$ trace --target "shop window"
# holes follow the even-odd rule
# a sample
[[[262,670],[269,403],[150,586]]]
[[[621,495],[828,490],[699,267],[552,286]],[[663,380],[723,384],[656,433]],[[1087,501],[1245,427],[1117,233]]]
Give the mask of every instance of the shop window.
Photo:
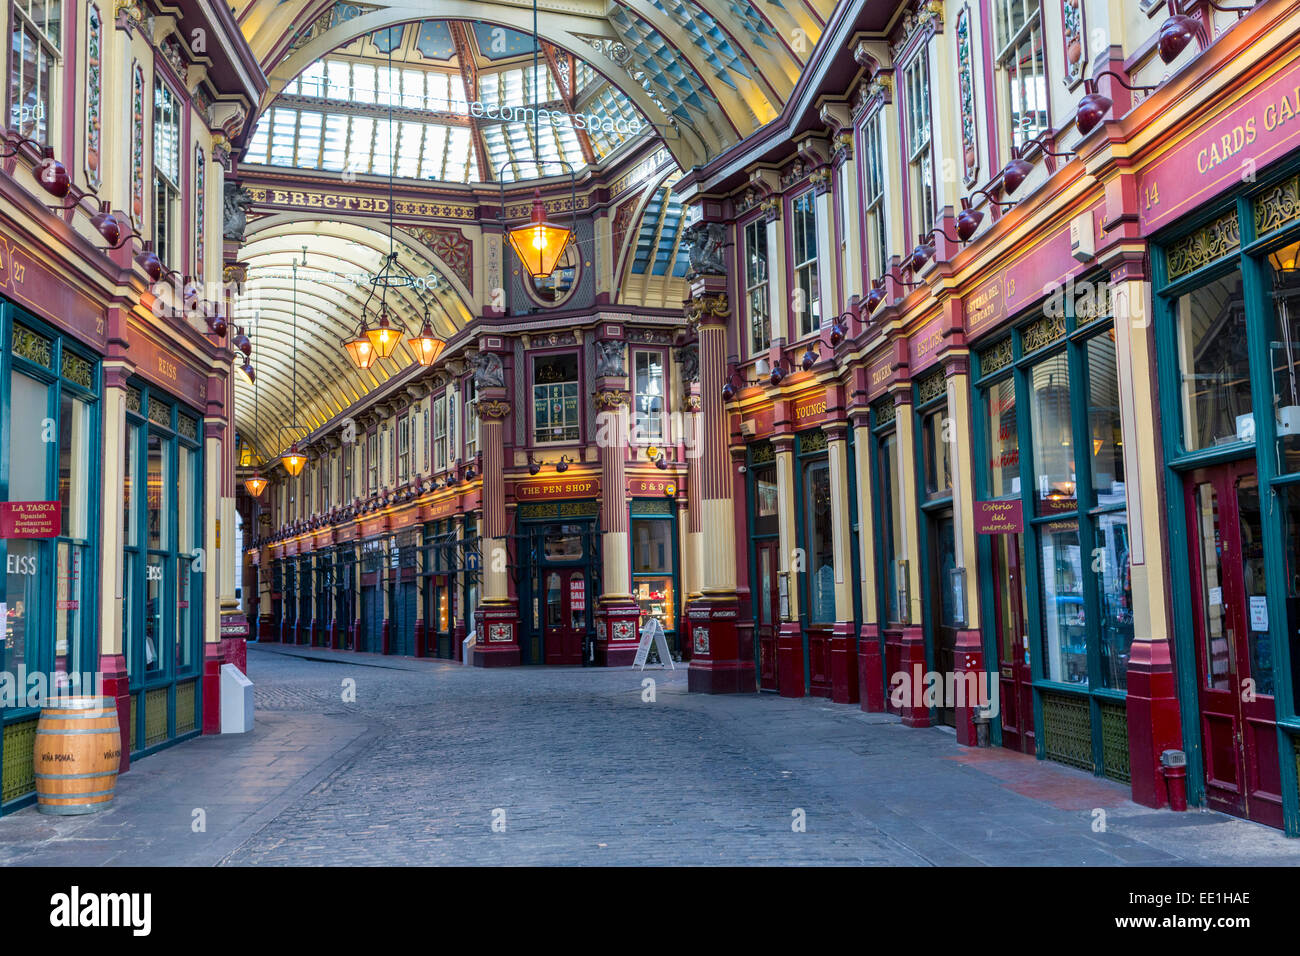
[[[904,69],[904,106],[906,111],[907,153],[912,220],[918,233],[923,235],[934,228],[935,192],[930,114],[930,87],[928,47],[923,47]]]
[[[1289,484],[1280,488],[1285,569],[1284,588],[1290,649],[1292,704],[1292,712],[1300,712],[1300,486]]]
[[[631,523],[633,590],[641,610],[639,626],[651,618],[657,619],[666,632],[675,630],[675,596],[673,566],[672,518],[636,518]]]
[[[548,527],[543,542],[543,559],[548,560],[581,560],[585,554],[584,541],[584,525],[556,525]]]
[[[922,418],[923,466],[926,497],[936,497],[950,494],[952,485],[951,466],[951,445],[948,432],[951,425],[946,413],[946,404],[926,414]]]
[[[1043,35],[1039,0],[997,0],[996,11],[997,63],[1005,113],[1012,146],[1019,147],[1049,128]]]
[[[1270,366],[1273,370],[1273,391],[1278,427],[1278,471],[1282,474],[1300,473],[1300,268],[1297,260],[1300,255],[1300,243],[1294,243],[1268,256],[1273,285],[1274,325],[1270,338]]]
[[[539,444],[575,442],[579,440],[578,360],[576,354],[566,354],[535,359],[533,377],[534,441]]]
[[[181,162],[180,135],[181,129],[179,101],[161,76],[155,75],[154,85],[153,150],[154,185],[153,234],[155,249],[160,259],[168,265],[178,262],[179,235],[181,220],[180,214]]]
[[[1123,446],[1115,346],[1112,331],[1088,340],[1086,348],[1088,371],[1088,409],[1090,446],[1085,449],[1089,456],[1094,506],[1106,506],[1125,503]]]
[[[806,464],[804,472],[804,530],[807,553],[808,619],[810,623],[832,623],[836,620],[835,607],[835,581],[831,494],[829,463],[823,459]]]
[[[662,352],[636,350],[634,354],[635,376],[635,410],[635,433],[641,441],[655,443],[668,440],[664,424],[665,384]]]
[[[866,214],[866,263],[869,276],[879,278],[887,273],[888,242],[887,206],[885,202],[885,167],[883,110],[878,110],[866,122],[863,129],[865,148],[864,206]]]
[[[1240,441],[1254,441],[1254,417],[1250,391],[1250,375],[1246,336],[1246,320],[1240,271],[1235,271],[1177,298],[1177,332],[1184,447],[1189,451]]]
[[[816,200],[811,189],[794,199],[792,221],[794,274],[793,293],[795,298],[793,311],[796,317],[797,338],[802,338],[815,334],[820,327],[820,280],[818,266],[817,225]]]
[[[891,433],[879,439],[878,452],[878,464],[881,482],[882,560],[885,582],[886,619],[892,623],[901,622],[903,609],[899,602],[899,586],[897,560],[904,552],[902,539],[903,529],[899,482],[897,436]]]
[[[331,506],[330,489],[331,473],[334,466],[334,462],[337,458],[337,451],[328,459],[322,460],[320,471],[320,506],[322,511],[328,511]]]
[[[62,38],[62,0],[14,0],[12,7],[12,31],[9,98],[10,127],[42,144],[48,144],[50,132],[49,120],[53,112]]]
[[[1057,682],[1088,685],[1087,646],[1087,626],[1083,586],[1083,569],[1078,520],[1051,523],[1040,528],[1040,576],[1042,583],[1042,608],[1044,655],[1044,677]]]
[[[397,481],[401,482],[406,480],[411,476],[410,463],[410,420],[411,416],[405,415],[398,420],[397,436],[398,450]]]
[[[770,345],[770,333],[771,325],[769,291],[767,224],[761,216],[747,224],[744,229],[745,277],[747,312],[750,329],[750,355],[754,356],[766,351]]]
[[[990,386],[987,393],[989,427],[988,432],[990,454],[989,465],[989,489],[992,497],[997,498],[1021,494],[1018,424],[1014,380],[1005,379]]]
[[[355,446],[347,446],[342,450],[340,467],[341,473],[340,480],[341,504],[346,505],[350,503],[354,497],[353,480],[353,461],[356,450]]]
[[[1032,415],[1033,462],[1036,479],[1034,501],[1036,514],[1050,514],[1074,510],[1076,506],[1076,487],[1068,363],[1065,354],[1061,353],[1047,358],[1032,366],[1029,373]]]

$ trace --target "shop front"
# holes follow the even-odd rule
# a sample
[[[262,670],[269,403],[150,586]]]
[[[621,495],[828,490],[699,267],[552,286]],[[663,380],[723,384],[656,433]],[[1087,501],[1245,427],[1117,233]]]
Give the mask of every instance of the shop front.
[[[457,605],[455,568],[456,538],[453,520],[443,519],[427,522],[424,527],[423,582],[423,619],[427,645],[431,656],[446,659],[453,658],[453,636]]]
[[[753,582],[752,610],[755,639],[755,661],[759,691],[778,692],[779,686],[777,643],[782,613],[781,589],[787,586],[780,573],[779,504],[775,449],[770,439],[749,443],[746,450],[746,483],[749,537],[749,580]]]
[[[361,541],[360,576],[359,630],[355,650],[368,653],[384,653],[387,643],[384,582],[387,557],[387,536],[366,538]]]
[[[630,504],[630,532],[632,592],[639,608],[638,633],[650,619],[656,620],[663,627],[670,652],[680,657],[680,646],[677,629],[678,613],[678,524],[673,500],[662,496],[655,498],[633,498]]]
[[[1190,588],[1174,590],[1178,673],[1191,798],[1212,808],[1297,833],[1300,720],[1295,696],[1300,668],[1300,380],[1300,181],[1294,159],[1259,181],[1171,226],[1157,239],[1153,262],[1161,403],[1170,412],[1164,419],[1168,513],[1175,580],[1190,581]]]
[[[1130,775],[1126,697],[1129,654],[1134,635],[1123,430],[1109,275],[1095,274],[1069,286],[1078,291],[1035,304],[1007,333],[976,343],[973,373],[975,394],[976,526],[981,566],[990,572],[993,584],[981,594],[986,657],[997,664],[1000,715],[993,728],[994,742],[1126,782]]]
[[[599,591],[599,573],[601,557],[600,535],[597,527],[598,503],[590,499],[519,504],[518,509],[519,588],[522,622],[521,658],[523,664],[580,665],[584,663],[584,649],[595,639],[594,606]]]
[[[100,662],[95,613],[100,555],[92,544],[100,506],[100,365],[94,353],[5,300],[0,301],[0,410],[4,424],[0,441],[0,554],[5,572],[5,591],[0,616],[4,628],[0,648],[0,671],[14,676],[9,686],[22,696],[0,703],[3,720],[3,786],[0,809],[10,810],[30,800],[34,791],[31,755],[41,700],[25,698],[31,675],[43,675],[47,693],[99,693],[92,680]]]
[[[199,543],[203,540],[203,451],[200,442],[200,415],[143,379],[127,383],[123,491],[123,646],[130,691],[129,744],[132,757],[199,732],[205,560]]]
[[[416,656],[416,623],[418,606],[418,529],[411,527],[396,533],[390,537],[388,555],[388,577],[389,639],[384,652],[404,656]]]

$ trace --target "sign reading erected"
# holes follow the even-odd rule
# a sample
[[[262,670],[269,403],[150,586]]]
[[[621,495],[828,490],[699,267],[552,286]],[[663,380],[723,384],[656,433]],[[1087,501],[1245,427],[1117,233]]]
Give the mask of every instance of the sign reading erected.
[[[49,538],[58,537],[61,529],[61,518],[60,503],[56,500],[55,501],[0,502],[0,538],[13,539]]]
[[[976,534],[1014,534],[1023,533],[1024,528],[1023,513],[1023,504],[1020,499],[1003,501],[975,501],[975,514]]]
[[[664,631],[659,621],[652,617],[647,620],[641,631],[640,640],[633,665],[642,670],[645,668],[652,641],[657,651],[662,666],[668,666],[675,671],[675,665],[668,648]]]

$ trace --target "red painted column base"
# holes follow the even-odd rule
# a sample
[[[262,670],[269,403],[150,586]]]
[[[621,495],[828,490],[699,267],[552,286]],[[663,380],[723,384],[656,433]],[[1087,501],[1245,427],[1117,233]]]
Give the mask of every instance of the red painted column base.
[[[744,659],[740,653],[737,625],[738,605],[735,596],[699,599],[690,609],[692,652],[692,658],[688,668],[688,691],[693,692],[719,694],[726,693],[754,693],[756,688],[753,658]]]
[[[978,746],[978,736],[974,719],[982,705],[988,702],[988,693],[996,693],[997,676],[986,677],[983,665],[983,647],[980,632],[975,630],[960,630],[955,634],[954,649],[954,660],[956,700],[955,705],[955,729],[958,743],[967,746]]]
[[[360,644],[359,639],[361,628],[361,621],[358,619],[351,624],[351,649],[355,652],[360,651]]]
[[[427,635],[425,625],[423,619],[416,618],[414,629],[414,654],[416,658],[423,658],[429,656],[426,646]]]
[[[1175,678],[1168,642],[1163,640],[1136,639],[1132,642],[1127,670],[1127,710],[1132,800],[1142,805],[1160,809],[1169,802],[1160,759],[1164,750],[1183,749],[1181,724],[1176,693]]]
[[[519,633],[518,611],[512,604],[476,609],[476,625],[477,639],[471,655],[471,665],[478,667],[520,666],[521,662],[521,653],[518,641]]]
[[[831,680],[831,698],[834,703],[851,704],[859,703],[859,674],[857,660],[857,641],[852,622],[839,622],[834,625],[831,638],[830,660]]]
[[[341,648],[341,630],[337,621],[332,621],[329,628],[328,637],[329,647],[336,650]]]
[[[905,694],[900,713],[904,725],[912,727],[931,727],[929,707],[924,704],[924,683],[916,687],[916,677],[918,673],[923,681],[926,668],[926,662],[923,629],[917,625],[902,628],[901,641],[900,669],[912,678],[911,693]],[[891,692],[893,687],[893,675],[889,675]]]
[[[392,638],[391,631],[391,622],[385,618],[382,626],[381,633],[381,654],[388,655],[392,653],[392,649],[391,642]]]
[[[203,679],[202,735],[220,734],[221,729],[220,669],[223,663],[222,648],[219,643],[204,643]]]
[[[640,637],[637,625],[640,614],[639,606],[632,604],[615,604],[599,609],[597,621],[597,638],[594,653],[596,667],[630,666],[635,659]]]
[[[804,666],[802,647],[802,633],[798,622],[781,622],[777,638],[777,658],[778,692],[780,696],[790,698],[802,698],[805,694]]]
[[[276,635],[271,616],[268,614],[259,616],[258,625],[258,637],[259,641],[273,641]]]
[[[103,678],[102,695],[114,701],[117,713],[121,739],[121,752],[119,773],[125,773],[130,768],[130,754],[134,743],[130,738],[130,695],[129,678],[124,655],[113,655],[101,656],[99,665]]]
[[[879,627],[874,624],[863,624],[860,631],[857,658],[861,709],[866,712],[878,713],[885,712],[886,706],[884,671],[884,663],[881,647]]]
[[[247,642],[242,638],[235,638],[223,638],[219,643],[221,656],[223,663],[232,663],[243,673],[247,676]]]

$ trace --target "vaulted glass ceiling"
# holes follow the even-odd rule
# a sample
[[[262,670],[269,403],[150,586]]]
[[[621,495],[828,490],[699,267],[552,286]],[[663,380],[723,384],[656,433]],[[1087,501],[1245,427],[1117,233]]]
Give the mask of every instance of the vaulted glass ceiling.
[[[369,174],[458,183],[523,179],[566,174],[560,160],[578,169],[601,160],[650,127],[625,96],[581,59],[544,44],[533,67],[533,37],[507,28],[454,21],[424,21],[385,29],[361,38],[317,60],[295,77],[261,116],[242,162],[352,174]],[[533,102],[545,115],[533,122]],[[559,117],[581,115],[581,122]]]

